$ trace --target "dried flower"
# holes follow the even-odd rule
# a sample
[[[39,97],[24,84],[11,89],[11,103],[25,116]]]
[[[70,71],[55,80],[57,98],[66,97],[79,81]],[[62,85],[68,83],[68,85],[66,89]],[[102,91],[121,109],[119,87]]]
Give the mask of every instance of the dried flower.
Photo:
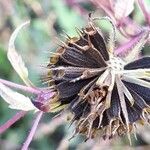
[[[121,135],[128,134],[130,140],[130,134],[135,128],[137,122],[144,123],[150,121],[148,120],[150,109],[150,57],[145,57],[135,60],[137,54],[148,39],[149,34],[149,30],[144,29],[139,38],[130,49],[130,51],[123,59],[115,54],[115,27],[109,18],[100,18],[103,19],[107,19],[113,25],[112,28],[113,34],[110,34],[110,38],[109,42],[106,42],[103,37],[99,27],[96,26],[95,22],[96,19],[89,18],[88,26],[78,31],[80,36],[79,38],[72,38],[68,36],[67,42],[62,45],[51,58],[48,66],[49,70],[49,74],[48,78],[51,89],[57,94],[51,99],[40,103],[33,102],[38,109],[48,112],[50,104],[55,104],[57,111],[65,108],[69,109],[74,115],[72,122],[76,122],[76,129],[75,133],[82,133],[86,135],[87,139],[92,138],[100,134],[105,138],[111,138],[116,135]]]

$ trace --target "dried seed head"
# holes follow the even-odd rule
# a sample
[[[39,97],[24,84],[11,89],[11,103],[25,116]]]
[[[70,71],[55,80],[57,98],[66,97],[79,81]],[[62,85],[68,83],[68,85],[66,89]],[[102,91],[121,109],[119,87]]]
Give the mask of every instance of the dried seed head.
[[[58,94],[55,98],[56,108],[64,108],[63,106],[71,111],[74,115],[72,122],[76,123],[76,133],[82,133],[86,135],[87,139],[95,137],[101,133],[104,139],[111,138],[116,135],[121,135],[128,134],[133,131],[135,125],[138,121],[142,121],[143,123],[148,122],[150,102],[150,57],[145,57],[129,63],[124,61],[115,55],[113,49],[108,46],[104,39],[100,30],[95,24],[91,18],[90,19],[89,25],[80,31],[80,38],[69,38],[64,46],[60,48],[56,51],[56,55],[52,56],[48,67],[52,73],[51,78],[54,82],[55,86],[52,90]],[[42,102],[42,105],[50,110],[54,100],[47,98],[47,102]]]

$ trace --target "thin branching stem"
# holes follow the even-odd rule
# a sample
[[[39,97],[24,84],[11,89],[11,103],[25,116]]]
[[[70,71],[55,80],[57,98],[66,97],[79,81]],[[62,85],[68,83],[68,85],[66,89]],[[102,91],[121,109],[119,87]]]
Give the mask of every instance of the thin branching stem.
[[[7,130],[9,127],[10,129],[10,125],[11,126],[16,122],[26,115],[27,112],[25,111],[20,111],[18,112],[10,119],[4,124],[0,126],[0,134],[1,134]]]
[[[22,149],[20,150],[28,150],[28,148],[32,140],[38,126],[40,120],[43,114],[43,112],[39,112],[34,122],[31,130],[27,138],[27,139],[23,145]]]
[[[26,86],[14,83],[3,79],[0,79],[0,82],[10,87],[11,87],[22,90],[23,91],[28,92],[33,94],[37,94],[41,93],[41,90],[37,88],[31,87]]]

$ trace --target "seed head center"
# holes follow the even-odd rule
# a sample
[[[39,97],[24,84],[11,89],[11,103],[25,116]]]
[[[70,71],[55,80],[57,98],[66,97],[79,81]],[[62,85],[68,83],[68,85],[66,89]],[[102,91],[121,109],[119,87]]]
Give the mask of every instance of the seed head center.
[[[111,57],[108,63],[109,66],[112,70],[116,71],[120,71],[124,70],[124,68],[125,62],[121,59],[118,57]]]

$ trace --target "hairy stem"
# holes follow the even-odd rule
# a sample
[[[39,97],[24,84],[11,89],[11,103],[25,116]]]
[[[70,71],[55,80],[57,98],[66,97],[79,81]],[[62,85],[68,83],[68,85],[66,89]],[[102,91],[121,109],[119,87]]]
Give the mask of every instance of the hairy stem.
[[[18,112],[10,119],[4,124],[1,126],[0,127],[0,134],[2,134],[4,132],[17,121],[20,120],[24,115],[25,117],[26,112],[24,111],[20,111]]]
[[[26,92],[28,92],[34,94],[38,94],[42,91],[41,90],[34,87],[30,87],[18,84],[12,82],[2,79],[0,79],[0,82],[10,87],[11,87],[22,90]]]
[[[28,150],[28,148],[32,140],[36,130],[38,126],[40,120],[43,114],[43,112],[39,112],[39,113],[36,118],[34,122],[31,130],[27,138],[27,139],[23,145],[22,149],[20,150]]]

